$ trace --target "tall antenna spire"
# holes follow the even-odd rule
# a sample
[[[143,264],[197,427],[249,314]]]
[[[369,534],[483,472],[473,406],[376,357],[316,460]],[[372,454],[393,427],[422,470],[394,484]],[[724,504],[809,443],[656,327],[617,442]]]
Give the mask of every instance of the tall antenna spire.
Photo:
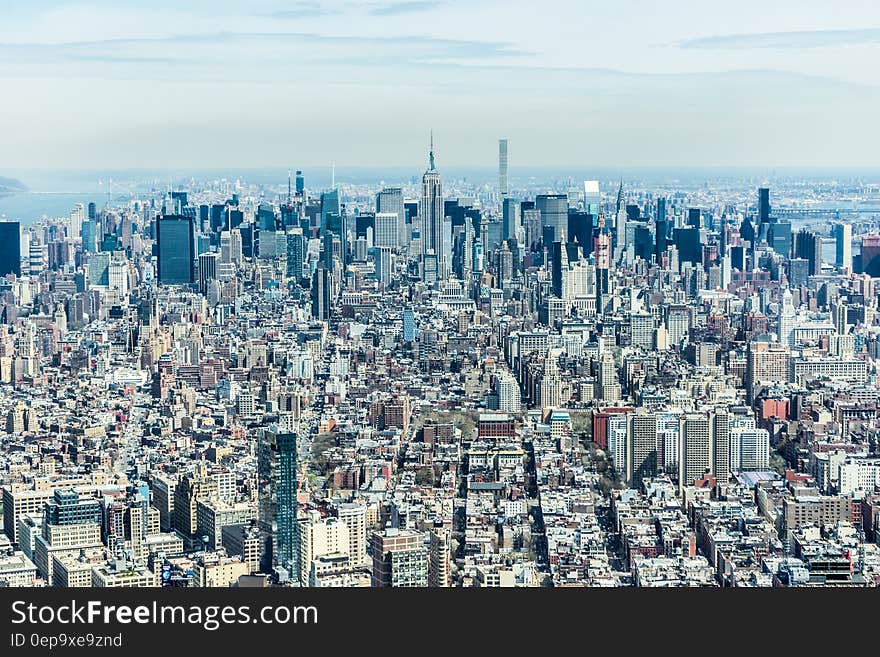
[[[435,168],[434,152],[433,143],[433,131],[431,128],[430,133],[430,138],[429,161],[429,170],[434,170]]]
[[[290,206],[291,204],[291,172],[292,171],[288,170],[288,182],[287,201],[287,205]]]

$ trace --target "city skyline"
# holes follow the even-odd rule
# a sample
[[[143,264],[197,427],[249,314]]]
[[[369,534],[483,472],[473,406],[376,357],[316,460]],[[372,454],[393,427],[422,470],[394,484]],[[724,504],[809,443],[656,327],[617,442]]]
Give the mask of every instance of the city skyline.
[[[685,1],[664,5],[662,11],[631,1],[610,8],[598,3],[555,3],[552,8],[500,2],[254,2],[246,11],[229,3],[119,3],[71,1],[9,7],[0,30],[0,79],[9,102],[1,111],[14,129],[0,133],[0,169],[117,167],[288,166],[291,158],[303,163],[344,162],[352,166],[404,165],[419,161],[428,128],[435,129],[439,159],[447,166],[493,165],[499,137],[511,139],[511,172],[522,166],[869,166],[880,137],[859,128],[872,118],[880,76],[871,64],[880,45],[880,14],[869,2],[830,8],[817,3],[746,3],[726,10]]]

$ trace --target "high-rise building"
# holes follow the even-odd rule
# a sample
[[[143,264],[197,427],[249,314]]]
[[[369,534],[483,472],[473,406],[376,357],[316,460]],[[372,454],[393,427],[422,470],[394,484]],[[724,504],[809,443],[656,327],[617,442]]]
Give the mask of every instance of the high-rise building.
[[[385,212],[376,212],[374,220],[374,246],[376,247],[393,249],[398,247],[400,234],[399,223],[400,217],[399,213]]]
[[[741,470],[756,470],[763,471],[769,469],[770,447],[769,432],[765,429],[751,428],[736,428],[730,430],[730,466],[732,471]]]
[[[654,346],[654,334],[655,328],[653,315],[643,311],[644,312],[633,313],[630,317],[630,326],[631,342],[632,346],[639,347],[650,351]]]
[[[435,254],[437,260],[437,266],[441,265],[441,251],[443,247],[442,224],[444,216],[444,209],[441,177],[435,166],[433,143],[432,137],[429,153],[429,165],[422,178],[422,192],[419,210],[422,228],[420,236],[422,243],[422,254]],[[444,272],[437,271],[438,275],[442,277]]]
[[[503,372],[498,377],[496,384],[496,392],[498,400],[498,410],[503,412],[514,413],[521,411],[521,391],[518,383],[513,375],[509,372]]]
[[[98,253],[93,253],[88,256],[87,267],[87,281],[89,287],[98,286],[109,286],[109,271],[111,258],[109,252],[100,252]]]
[[[416,337],[415,315],[412,308],[405,308],[402,315],[403,327],[403,340],[406,342],[413,342]]]
[[[811,231],[805,228],[796,233],[794,244],[794,257],[807,259],[809,263],[809,274],[813,276],[821,273],[822,261],[822,241],[820,237]],[[880,273],[880,267],[877,272]]]
[[[442,522],[429,533],[429,558],[427,580],[427,585],[431,587],[449,587],[451,572],[451,555],[448,531],[443,529]]]
[[[327,229],[340,217],[340,209],[339,192],[335,189],[322,193],[320,198],[321,206],[321,215],[320,228],[322,232]]]
[[[783,293],[782,306],[779,313],[778,342],[782,345],[793,346],[793,333],[796,321],[796,313],[793,305],[791,292],[788,287]]]
[[[329,321],[330,317],[330,300],[331,272],[325,267],[321,266],[316,269],[312,279],[311,296],[312,294],[312,316],[320,321]]]
[[[207,294],[208,282],[217,278],[217,266],[219,255],[215,252],[200,253],[198,257],[199,279],[199,291],[203,294]]]
[[[386,188],[377,193],[377,198],[376,209],[377,213],[393,213],[398,215],[397,224],[399,232],[398,238],[396,244],[405,247],[409,245],[409,240],[407,218],[407,214],[401,188]]]
[[[371,540],[373,564],[372,571],[372,587],[426,587],[428,583],[428,551],[424,544],[424,536],[420,533],[415,531],[390,527],[381,532],[373,532]]]
[[[860,258],[861,262],[861,271],[866,274],[874,278],[880,277],[880,235],[864,235],[862,239],[861,254]]]
[[[666,326],[668,332],[670,345],[676,347],[680,347],[683,340],[689,336],[691,324],[691,309],[688,305],[672,304],[667,307]]]
[[[681,431],[683,452],[680,461],[679,483],[684,486],[690,486],[712,470],[712,450],[713,444],[711,415],[704,413],[686,413],[682,419],[682,427]]]
[[[774,384],[788,381],[790,374],[790,354],[789,347],[778,343],[762,342],[750,342],[747,351],[746,378],[746,391],[749,402],[753,401],[758,387],[763,384]]]
[[[508,139],[499,139],[499,192],[502,199],[506,198],[509,194],[508,175]]]
[[[729,437],[730,415],[725,408],[719,407],[710,414],[712,418],[712,472],[719,481],[725,483],[729,480],[731,471],[730,462],[730,452]]]
[[[586,180],[583,182],[584,188],[584,212],[598,216],[601,210],[601,196],[599,184],[598,180]]]
[[[552,227],[553,231],[553,240],[567,241],[568,219],[568,196],[565,194],[542,194],[535,197],[535,207],[541,214],[541,227]],[[544,245],[549,248],[550,243]]]
[[[557,240],[552,243],[551,252],[551,288],[553,295],[558,298],[562,298],[564,294],[564,280],[568,270],[568,261],[567,250],[564,243]]]
[[[90,219],[82,222],[81,231],[82,249],[83,253],[88,253],[97,251],[97,244],[96,223],[94,220]]]
[[[281,422],[262,430],[259,436],[258,450],[259,523],[271,546],[271,563],[264,564],[279,573],[279,579],[297,581],[300,577],[299,569],[300,557],[300,529],[297,517],[297,436],[287,417],[283,417]]]
[[[297,283],[303,276],[303,256],[305,248],[305,243],[303,231],[301,227],[292,227],[286,234],[286,269],[287,277],[292,279]]]
[[[601,355],[599,365],[599,381],[601,398],[606,401],[617,401],[620,397],[620,388],[618,372],[613,355],[609,350]]]
[[[758,188],[758,201],[757,205],[758,209],[758,218],[759,226],[768,223],[770,219],[771,208],[770,203],[770,192],[769,188]]]
[[[385,285],[391,281],[392,267],[392,258],[391,249],[384,247],[374,247],[371,251],[373,258],[375,275],[376,279],[380,284]]]
[[[644,408],[630,416],[626,479],[633,487],[639,487],[644,478],[657,476],[658,437],[657,432],[657,417],[652,413],[647,413]]]
[[[610,289],[609,273],[611,258],[611,237],[609,229],[605,225],[604,214],[600,214],[597,226],[594,232],[594,253],[596,273],[596,291],[597,299],[601,301],[602,295],[607,294]]]
[[[21,231],[19,222],[3,221],[0,224],[0,276],[5,276],[13,272],[16,276],[21,276]]]
[[[852,228],[851,224],[839,223],[834,226],[834,232],[836,251],[836,258],[835,263],[838,268],[852,270]]]
[[[364,564],[367,559],[367,533],[366,506],[358,503],[341,503],[336,506],[336,516],[348,526],[349,546],[348,552],[352,565],[359,566]]]
[[[194,230],[192,218],[174,215],[160,217],[156,223],[157,237],[158,261],[157,275],[159,283],[165,285],[190,285],[194,283],[193,271],[194,267]]]
[[[502,228],[501,233],[502,239],[507,240],[516,238],[518,230],[521,224],[520,210],[521,206],[518,200],[508,197],[503,200],[502,209]]]

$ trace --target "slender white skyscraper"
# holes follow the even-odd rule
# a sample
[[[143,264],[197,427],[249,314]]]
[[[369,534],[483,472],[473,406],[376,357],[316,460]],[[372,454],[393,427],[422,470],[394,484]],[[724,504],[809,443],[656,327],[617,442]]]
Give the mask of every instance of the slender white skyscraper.
[[[791,343],[796,320],[796,313],[793,304],[792,295],[790,289],[786,288],[783,294],[782,307],[780,311],[779,317],[778,340],[780,344],[787,346],[793,346]]]
[[[508,174],[508,139],[499,139],[499,192],[502,198],[502,199],[507,197],[509,193]]]
[[[441,177],[435,166],[432,133],[431,136],[429,159],[429,166],[423,176],[422,183],[422,194],[420,208],[422,231],[422,254],[432,254],[439,257],[443,245],[442,234],[442,223],[444,212]],[[445,276],[443,272],[438,272],[439,276]]]

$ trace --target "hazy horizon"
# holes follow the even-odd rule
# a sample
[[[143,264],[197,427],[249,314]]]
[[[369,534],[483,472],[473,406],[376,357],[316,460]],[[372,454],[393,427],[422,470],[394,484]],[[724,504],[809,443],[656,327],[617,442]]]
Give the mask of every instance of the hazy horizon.
[[[113,169],[165,169],[301,167],[304,162],[363,167],[424,167],[429,130],[433,128],[439,168],[496,165],[498,137],[509,138],[511,173],[519,168],[642,167],[848,168],[875,167],[880,135],[872,128],[879,105],[880,6],[860,0],[842,6],[786,0],[770,4],[750,0],[723,7],[685,0],[654,6],[634,0],[613,3],[562,1],[538,6],[524,1],[384,0],[363,3],[350,0],[257,0],[244,7],[228,2],[54,0],[7,6],[0,29],[0,86],[7,100],[0,109],[0,172],[38,168]]]

